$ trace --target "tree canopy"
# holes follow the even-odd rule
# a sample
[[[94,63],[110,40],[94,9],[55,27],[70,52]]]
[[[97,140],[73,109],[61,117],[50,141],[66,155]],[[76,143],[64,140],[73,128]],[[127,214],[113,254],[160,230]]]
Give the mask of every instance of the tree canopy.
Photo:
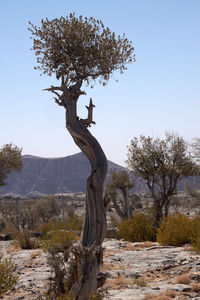
[[[64,107],[66,111],[66,127],[78,147],[82,150],[89,160],[91,165],[91,173],[87,180],[86,213],[80,243],[73,251],[76,267],[75,271],[78,276],[72,273],[68,282],[71,282],[69,289],[73,294],[77,300],[82,300],[89,299],[91,293],[96,291],[98,284],[98,276],[103,255],[102,243],[106,232],[106,216],[107,202],[104,197],[104,186],[103,186],[107,171],[107,159],[100,145],[88,129],[93,123],[93,110],[94,106],[91,98],[87,108],[89,116],[85,119],[81,119],[77,114],[77,103],[79,96],[85,94],[81,89],[84,82],[92,87],[97,80],[104,85],[108,82],[114,71],[118,71],[122,74],[126,68],[126,64],[133,62],[135,59],[133,53],[134,49],[132,45],[124,35],[116,37],[114,32],[104,26],[102,22],[93,18],[76,17],[73,13],[68,16],[50,20],[46,19],[41,21],[41,26],[37,27],[31,23],[29,29],[32,35],[33,41],[33,46],[37,59],[37,65],[35,68],[50,76],[54,74],[61,83],[57,86],[52,86],[46,90],[54,93],[56,103]]]
[[[22,149],[19,148],[11,143],[5,145],[0,148],[0,187],[5,185],[6,183],[5,181],[10,173],[14,171],[20,171],[21,167],[22,169],[22,164],[21,153]]]
[[[157,213],[161,216],[163,207],[165,207],[165,213],[167,217],[170,200],[170,197],[176,193],[178,182],[184,177],[193,176],[191,175],[197,174],[198,168],[188,150],[187,144],[182,137],[179,137],[173,134],[166,134],[165,139],[140,136],[141,139],[135,138],[131,141],[131,145],[128,149],[128,158],[127,163],[134,173],[144,179],[151,193]]]
[[[57,79],[63,78],[63,76],[67,75],[69,85],[80,79],[88,83],[99,78],[100,83],[105,84],[109,79],[113,72],[113,71],[118,70],[122,73],[126,68],[126,64],[134,61],[135,57],[133,54],[134,49],[130,41],[124,36],[117,36],[107,27],[105,28],[102,22],[92,17],[88,18],[80,16],[76,18],[75,14],[71,14],[66,17],[56,18],[52,20],[46,19],[41,21],[41,27],[38,27],[29,22],[30,26],[29,29],[33,37],[33,49],[37,57],[37,61],[38,65],[34,68],[41,70],[43,74],[51,75],[55,73]]]

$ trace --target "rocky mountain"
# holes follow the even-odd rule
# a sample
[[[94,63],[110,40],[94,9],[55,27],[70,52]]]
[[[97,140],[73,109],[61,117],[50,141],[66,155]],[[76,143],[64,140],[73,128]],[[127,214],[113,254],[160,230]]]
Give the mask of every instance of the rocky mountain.
[[[29,197],[44,194],[51,194],[75,192],[85,192],[86,188],[86,181],[91,169],[90,164],[88,160],[82,152],[77,154],[61,158],[43,158],[34,156],[26,155],[22,158],[23,162],[23,166],[22,170],[18,173],[14,173],[9,176],[7,181],[7,185],[1,188],[0,189],[0,195],[4,195],[11,194]],[[109,177],[109,174],[113,171],[120,171],[124,168],[108,160],[108,170],[107,181]]]
[[[91,169],[89,161],[83,153],[79,153],[70,156],[59,158],[44,158],[28,155],[23,156],[23,167],[21,171],[22,172],[10,174],[8,178],[6,186],[0,188],[0,196],[10,195],[28,197],[40,196],[44,194],[56,194],[73,192],[74,193],[81,192],[85,193],[86,189],[86,181]],[[178,187],[178,191],[184,190],[185,186],[194,187],[199,188],[199,177],[196,176],[190,177],[181,181]],[[148,190],[143,180],[135,176],[134,179],[135,186],[134,187],[134,191],[139,192],[144,192]],[[109,181],[110,173],[114,171],[119,172],[125,168],[108,160],[108,171],[106,179],[106,183]]]

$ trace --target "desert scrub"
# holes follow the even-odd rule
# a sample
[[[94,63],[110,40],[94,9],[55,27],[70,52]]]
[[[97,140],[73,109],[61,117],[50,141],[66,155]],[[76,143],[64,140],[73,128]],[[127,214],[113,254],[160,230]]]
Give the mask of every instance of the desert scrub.
[[[175,215],[169,215],[167,219],[163,219],[159,228],[158,227],[157,236],[157,242],[163,245],[180,246],[184,245],[185,244],[190,243],[193,235],[192,222],[186,215],[179,213]]]
[[[200,215],[197,216],[192,219],[192,229],[193,233],[192,238],[192,245],[195,252],[200,253]]]
[[[57,296],[54,292],[50,293],[52,294],[46,295],[46,300],[75,300],[75,299],[71,293],[64,294],[58,295]]]
[[[44,251],[55,254],[59,253],[63,253],[65,260],[67,260],[69,252],[69,250],[74,243],[78,241],[78,237],[74,232],[70,232],[65,230],[61,230],[59,231],[53,232],[49,232],[41,241],[41,246]]]
[[[154,240],[155,234],[155,232],[152,218],[148,215],[142,213],[138,213],[133,215],[133,217],[127,220],[124,220],[119,224],[118,229],[118,233],[122,239],[132,242],[135,242],[150,241]]]
[[[16,238],[15,239],[17,243],[20,247],[22,249],[34,249],[39,247],[39,243],[38,242],[35,238],[31,238],[30,233],[30,232],[26,230],[22,230],[24,231],[21,231],[16,234]]]
[[[136,284],[138,285],[136,286],[145,287],[147,286],[147,282],[144,278],[140,277],[136,279],[135,279],[133,283]]]
[[[37,228],[37,231],[44,233],[46,233],[52,231],[57,231],[63,229],[63,224],[62,220],[52,221],[54,220],[49,220],[48,222],[44,223]],[[79,232],[82,228],[82,220],[79,216],[75,215],[72,216],[66,219],[65,226],[66,230],[71,231]]]
[[[90,296],[89,300],[101,300],[102,298],[100,294],[98,293],[92,293]]]
[[[18,278],[17,276],[13,274],[14,270],[14,265],[11,261],[11,260],[6,259],[2,259],[1,255],[0,257],[0,295],[1,295],[7,291],[12,290],[12,289],[16,284],[18,280]]]

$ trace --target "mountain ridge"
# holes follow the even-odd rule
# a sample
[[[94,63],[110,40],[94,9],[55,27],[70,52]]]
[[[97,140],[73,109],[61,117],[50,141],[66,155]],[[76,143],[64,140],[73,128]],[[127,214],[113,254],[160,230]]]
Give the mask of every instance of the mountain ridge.
[[[84,193],[86,192],[86,186],[87,178],[91,172],[91,168],[88,158],[81,152],[75,154],[63,157],[45,158],[26,154],[22,157],[23,167],[19,173],[13,173],[8,176],[7,185],[0,188],[0,196],[34,197],[38,197],[49,194],[54,194],[75,193],[79,192]],[[187,185],[191,188],[199,188],[199,176],[195,176],[182,179],[178,185],[178,191],[183,191]],[[119,172],[123,170],[131,171],[109,160],[108,161],[108,170],[105,182],[105,185],[109,180],[112,171]],[[145,182],[137,176],[133,176],[134,182],[133,192],[148,192]]]
[[[35,195],[63,193],[76,192],[86,192],[86,181],[91,171],[91,167],[88,158],[81,152],[69,156],[52,158],[44,158],[27,154],[22,157],[23,167],[19,173],[13,173],[8,176],[7,185],[1,188],[0,189],[0,195],[4,196],[9,194],[13,194],[19,196],[27,197]],[[125,168],[108,160],[108,169],[107,182],[111,172],[114,171],[120,172],[118,171],[125,169]]]

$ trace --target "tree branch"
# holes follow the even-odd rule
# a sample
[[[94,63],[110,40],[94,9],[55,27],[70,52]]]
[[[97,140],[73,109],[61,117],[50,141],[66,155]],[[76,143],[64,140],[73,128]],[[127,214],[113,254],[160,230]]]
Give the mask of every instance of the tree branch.
[[[91,124],[96,124],[93,120],[93,109],[95,106],[92,101],[92,98],[90,98],[90,102],[89,106],[86,106],[86,107],[88,111],[88,118],[84,119],[82,119],[80,120],[82,124],[86,127],[91,127]]]

